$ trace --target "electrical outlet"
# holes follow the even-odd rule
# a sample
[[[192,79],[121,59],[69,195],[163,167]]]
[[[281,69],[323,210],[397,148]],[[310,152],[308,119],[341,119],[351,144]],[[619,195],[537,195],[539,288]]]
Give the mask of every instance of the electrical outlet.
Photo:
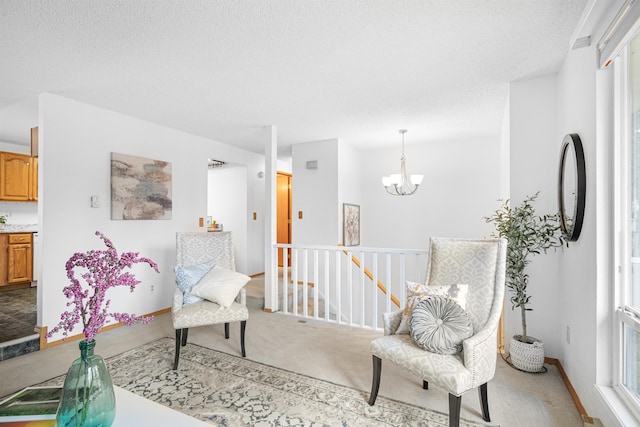
[[[567,344],[570,344],[570,326],[567,325],[566,328],[566,340]]]
[[[152,284],[150,288],[153,293],[154,290],[154,285]]]

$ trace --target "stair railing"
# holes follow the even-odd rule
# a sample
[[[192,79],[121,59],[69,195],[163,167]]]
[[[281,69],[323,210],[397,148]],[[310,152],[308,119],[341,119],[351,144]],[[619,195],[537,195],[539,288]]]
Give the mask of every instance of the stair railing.
[[[354,247],[305,245],[277,244],[273,246],[276,261],[278,249],[283,249],[282,266],[273,266],[279,273],[277,283],[278,306],[271,310],[296,316],[366,328],[379,329],[382,314],[402,306],[405,299],[405,280],[424,282],[428,250]],[[288,264],[287,252],[291,253],[291,265]]]
[[[351,255],[351,259],[354,264],[358,267],[363,269],[364,273],[368,278],[376,283],[378,287],[384,294],[388,293],[386,286],[378,280],[374,280],[373,276],[369,269],[365,267],[361,267],[361,263],[359,259],[355,255]],[[395,295],[389,292],[390,298],[399,309],[400,307],[400,302]],[[344,249],[343,252],[346,256],[349,254],[348,250]],[[338,246],[345,246],[343,245],[338,243]]]

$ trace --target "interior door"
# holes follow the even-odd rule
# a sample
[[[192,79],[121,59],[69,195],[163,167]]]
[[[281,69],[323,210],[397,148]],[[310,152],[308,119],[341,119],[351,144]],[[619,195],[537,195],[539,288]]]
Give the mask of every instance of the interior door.
[[[283,172],[277,172],[277,218],[276,225],[277,243],[291,244],[291,175]],[[278,249],[278,265],[282,267],[283,265],[283,249]],[[287,249],[287,265],[290,265],[290,251]]]

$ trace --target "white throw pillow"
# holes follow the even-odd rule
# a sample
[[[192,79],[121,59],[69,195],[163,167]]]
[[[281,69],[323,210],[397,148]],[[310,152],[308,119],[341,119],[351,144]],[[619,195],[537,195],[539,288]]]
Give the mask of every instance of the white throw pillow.
[[[216,303],[223,307],[230,307],[242,287],[251,279],[249,276],[227,269],[215,265],[192,289],[190,293]]]
[[[406,280],[406,302],[401,322],[395,334],[410,334],[410,325],[409,320],[415,306],[421,301],[430,297],[439,296],[448,298],[460,305],[464,310],[466,307],[466,301],[468,290],[468,285],[464,284],[454,284],[447,286],[431,286]]]

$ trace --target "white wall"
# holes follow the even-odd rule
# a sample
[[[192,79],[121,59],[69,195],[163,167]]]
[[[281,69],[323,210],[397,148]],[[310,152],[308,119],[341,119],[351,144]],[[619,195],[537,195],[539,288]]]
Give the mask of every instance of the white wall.
[[[231,231],[234,244],[237,271],[243,272],[247,271],[247,257],[238,257],[238,254],[246,254],[247,247],[247,201],[245,197],[247,190],[247,168],[243,166],[231,165],[208,170],[208,182],[207,215],[223,226],[224,231]]]
[[[0,151],[10,152],[31,155],[31,150],[29,145],[20,144],[7,142],[0,140]]]
[[[393,196],[385,192],[380,177],[399,172],[401,148],[366,151],[362,153],[362,229],[368,231],[362,235],[362,246],[419,249],[427,249],[429,237],[459,237],[480,238],[489,236],[493,229],[483,218],[499,207],[501,167],[500,136],[455,141],[436,141],[420,144],[407,145],[405,149],[407,174],[424,174],[424,181],[413,196]]]
[[[42,276],[40,280],[42,311],[39,324],[50,328],[56,325],[67,301],[61,292],[67,281],[64,266],[67,259],[75,252],[101,248],[101,241],[93,234],[98,229],[112,239],[118,251],[136,251],[158,263],[161,275],[154,273],[148,268],[137,266],[134,271],[143,282],[133,294],[125,289],[111,290],[112,310],[144,314],[169,307],[175,285],[171,267],[175,261],[175,232],[180,231],[198,231],[198,218],[207,211],[207,160],[210,156],[247,166],[248,210],[262,210],[259,194],[263,193],[264,182],[257,178],[257,172],[264,169],[264,157],[234,147],[54,95],[44,93],[40,98],[39,217],[42,254]],[[173,211],[171,220],[155,221],[110,221],[110,152],[118,152],[172,162],[173,182]],[[246,260],[249,275],[252,267],[259,266],[263,258],[261,241],[253,245],[251,238],[264,239],[264,227],[257,233],[252,222],[248,227],[249,250],[237,257]],[[90,195],[99,195],[100,208],[90,208]]]
[[[31,224],[37,224],[38,214],[37,203],[33,202],[0,202],[0,215],[4,215],[7,216],[7,224],[14,224],[18,225]]]
[[[258,173],[265,170],[265,163],[264,156],[248,153],[253,160],[246,162],[247,172],[247,210],[244,215],[247,220],[247,266],[246,274],[252,275],[264,272],[265,224],[265,196],[266,192],[265,179],[259,177]],[[265,140],[269,135],[265,127]],[[254,211],[256,214],[256,220],[253,216]]]
[[[562,305],[561,316],[557,324],[560,335],[565,336],[567,326],[571,331],[570,343],[565,339],[561,340],[561,352],[557,357],[561,360],[572,383],[587,408],[593,410],[593,386],[596,382],[596,356],[598,348],[611,349],[611,346],[597,340],[598,321],[597,298],[599,285],[597,280],[598,272],[602,267],[597,255],[598,240],[597,235],[597,225],[598,221],[597,206],[609,191],[597,187],[597,171],[602,160],[597,155],[597,146],[603,143],[614,146],[604,141],[597,141],[596,106],[598,100],[596,94],[596,54],[595,46],[569,52],[558,78],[559,124],[557,140],[567,133],[577,133],[580,137],[585,153],[587,189],[584,221],[579,241],[569,243],[570,247],[559,256],[559,279],[563,285],[558,289]],[[607,223],[607,235],[612,237],[612,227]],[[609,290],[611,282],[607,281],[605,288]],[[612,103],[605,107],[610,110]]]
[[[277,160],[277,164],[276,167],[278,172],[283,172],[291,174],[292,172],[292,162],[281,160]]]
[[[613,363],[610,350],[614,344],[613,340],[614,322],[613,314],[614,303],[613,299],[615,278],[613,255],[614,251],[613,194],[615,172],[613,166],[614,139],[613,116],[613,69],[598,70],[596,45],[586,48],[570,51],[565,60],[558,78],[559,134],[575,132],[580,135],[585,152],[587,176],[587,188],[584,224],[579,240],[561,255],[560,278],[565,286],[561,290],[563,312],[559,327],[564,328],[569,325],[572,331],[570,344],[564,341],[560,358],[567,374],[589,415],[601,418],[605,425],[613,425],[610,412],[598,397],[594,384],[612,386]],[[624,2],[620,0],[610,2],[597,0],[580,34],[591,34],[592,40],[599,41],[616,12]]]
[[[613,198],[614,172],[612,164],[614,146],[613,117],[613,70],[598,70],[596,45],[622,3],[597,0],[581,28],[576,31],[577,36],[592,35],[592,46],[569,51],[557,75],[514,83],[511,88],[511,174],[512,194],[530,191],[528,181],[552,190],[552,196],[556,198],[557,172],[562,137],[568,133],[576,133],[580,136],[585,153],[587,184],[585,215],[581,234],[577,242],[571,242],[568,249],[536,260],[531,269],[532,292],[536,301],[543,302],[543,310],[535,304],[529,324],[532,333],[545,340],[546,356],[559,358],[588,415],[602,419],[604,425],[614,425],[612,414],[598,396],[595,385],[611,386],[613,367],[611,354],[614,319],[612,315],[614,286],[613,245]],[[545,199],[544,206],[557,211],[557,202]],[[534,117],[538,123],[526,123],[525,116]],[[535,168],[541,172],[553,166],[548,173],[535,174]],[[513,113],[520,114],[520,119],[513,120]],[[567,328],[570,327],[570,339],[566,340]]]
[[[339,139],[318,141],[293,145],[292,150],[292,244],[337,245],[341,240],[341,228],[338,227],[339,217],[338,181],[339,176],[338,157],[338,151]],[[317,161],[318,169],[306,169],[306,161]],[[304,214],[302,220],[298,216],[299,210]]]
[[[520,204],[525,197],[541,191],[534,205],[538,214],[553,214],[558,211],[557,196],[558,169],[560,150],[563,136],[558,134],[557,117],[557,75],[551,75],[511,83],[510,91],[510,198],[513,205]],[[544,341],[546,357],[559,358],[562,354],[562,344],[564,329],[560,320],[563,304],[558,294],[564,285],[558,276],[561,249],[532,257],[531,264],[526,268],[530,278],[528,289],[531,301],[528,307],[533,310],[527,312],[527,334]],[[522,332],[519,309],[513,310],[507,309],[505,313],[505,340],[507,345],[511,336]],[[507,299],[507,307],[512,307]]]
[[[358,150],[340,140],[338,146],[338,206],[336,206],[338,213],[337,218],[338,222],[337,226],[339,233],[339,238],[337,242],[344,242],[343,229],[343,203],[362,205],[362,153]],[[360,235],[361,237],[368,232],[362,229],[362,218],[361,222]]]
[[[525,196],[541,189],[541,194],[536,204],[539,213],[554,213],[558,211],[557,193],[559,160],[563,137],[568,133],[578,133],[584,146],[587,170],[587,191],[585,216],[581,236],[577,242],[570,242],[568,248],[534,257],[528,269],[530,277],[529,292],[532,297],[531,310],[527,315],[529,334],[544,341],[545,356],[559,359],[590,416],[594,407],[593,386],[596,382],[597,326],[597,311],[596,307],[598,263],[596,256],[596,205],[597,201],[596,174],[598,159],[596,155],[596,116],[595,49],[591,47],[569,52],[560,74],[524,80],[513,83],[510,88],[511,178],[511,199],[518,202]],[[520,331],[519,312],[506,311],[506,337]]]

